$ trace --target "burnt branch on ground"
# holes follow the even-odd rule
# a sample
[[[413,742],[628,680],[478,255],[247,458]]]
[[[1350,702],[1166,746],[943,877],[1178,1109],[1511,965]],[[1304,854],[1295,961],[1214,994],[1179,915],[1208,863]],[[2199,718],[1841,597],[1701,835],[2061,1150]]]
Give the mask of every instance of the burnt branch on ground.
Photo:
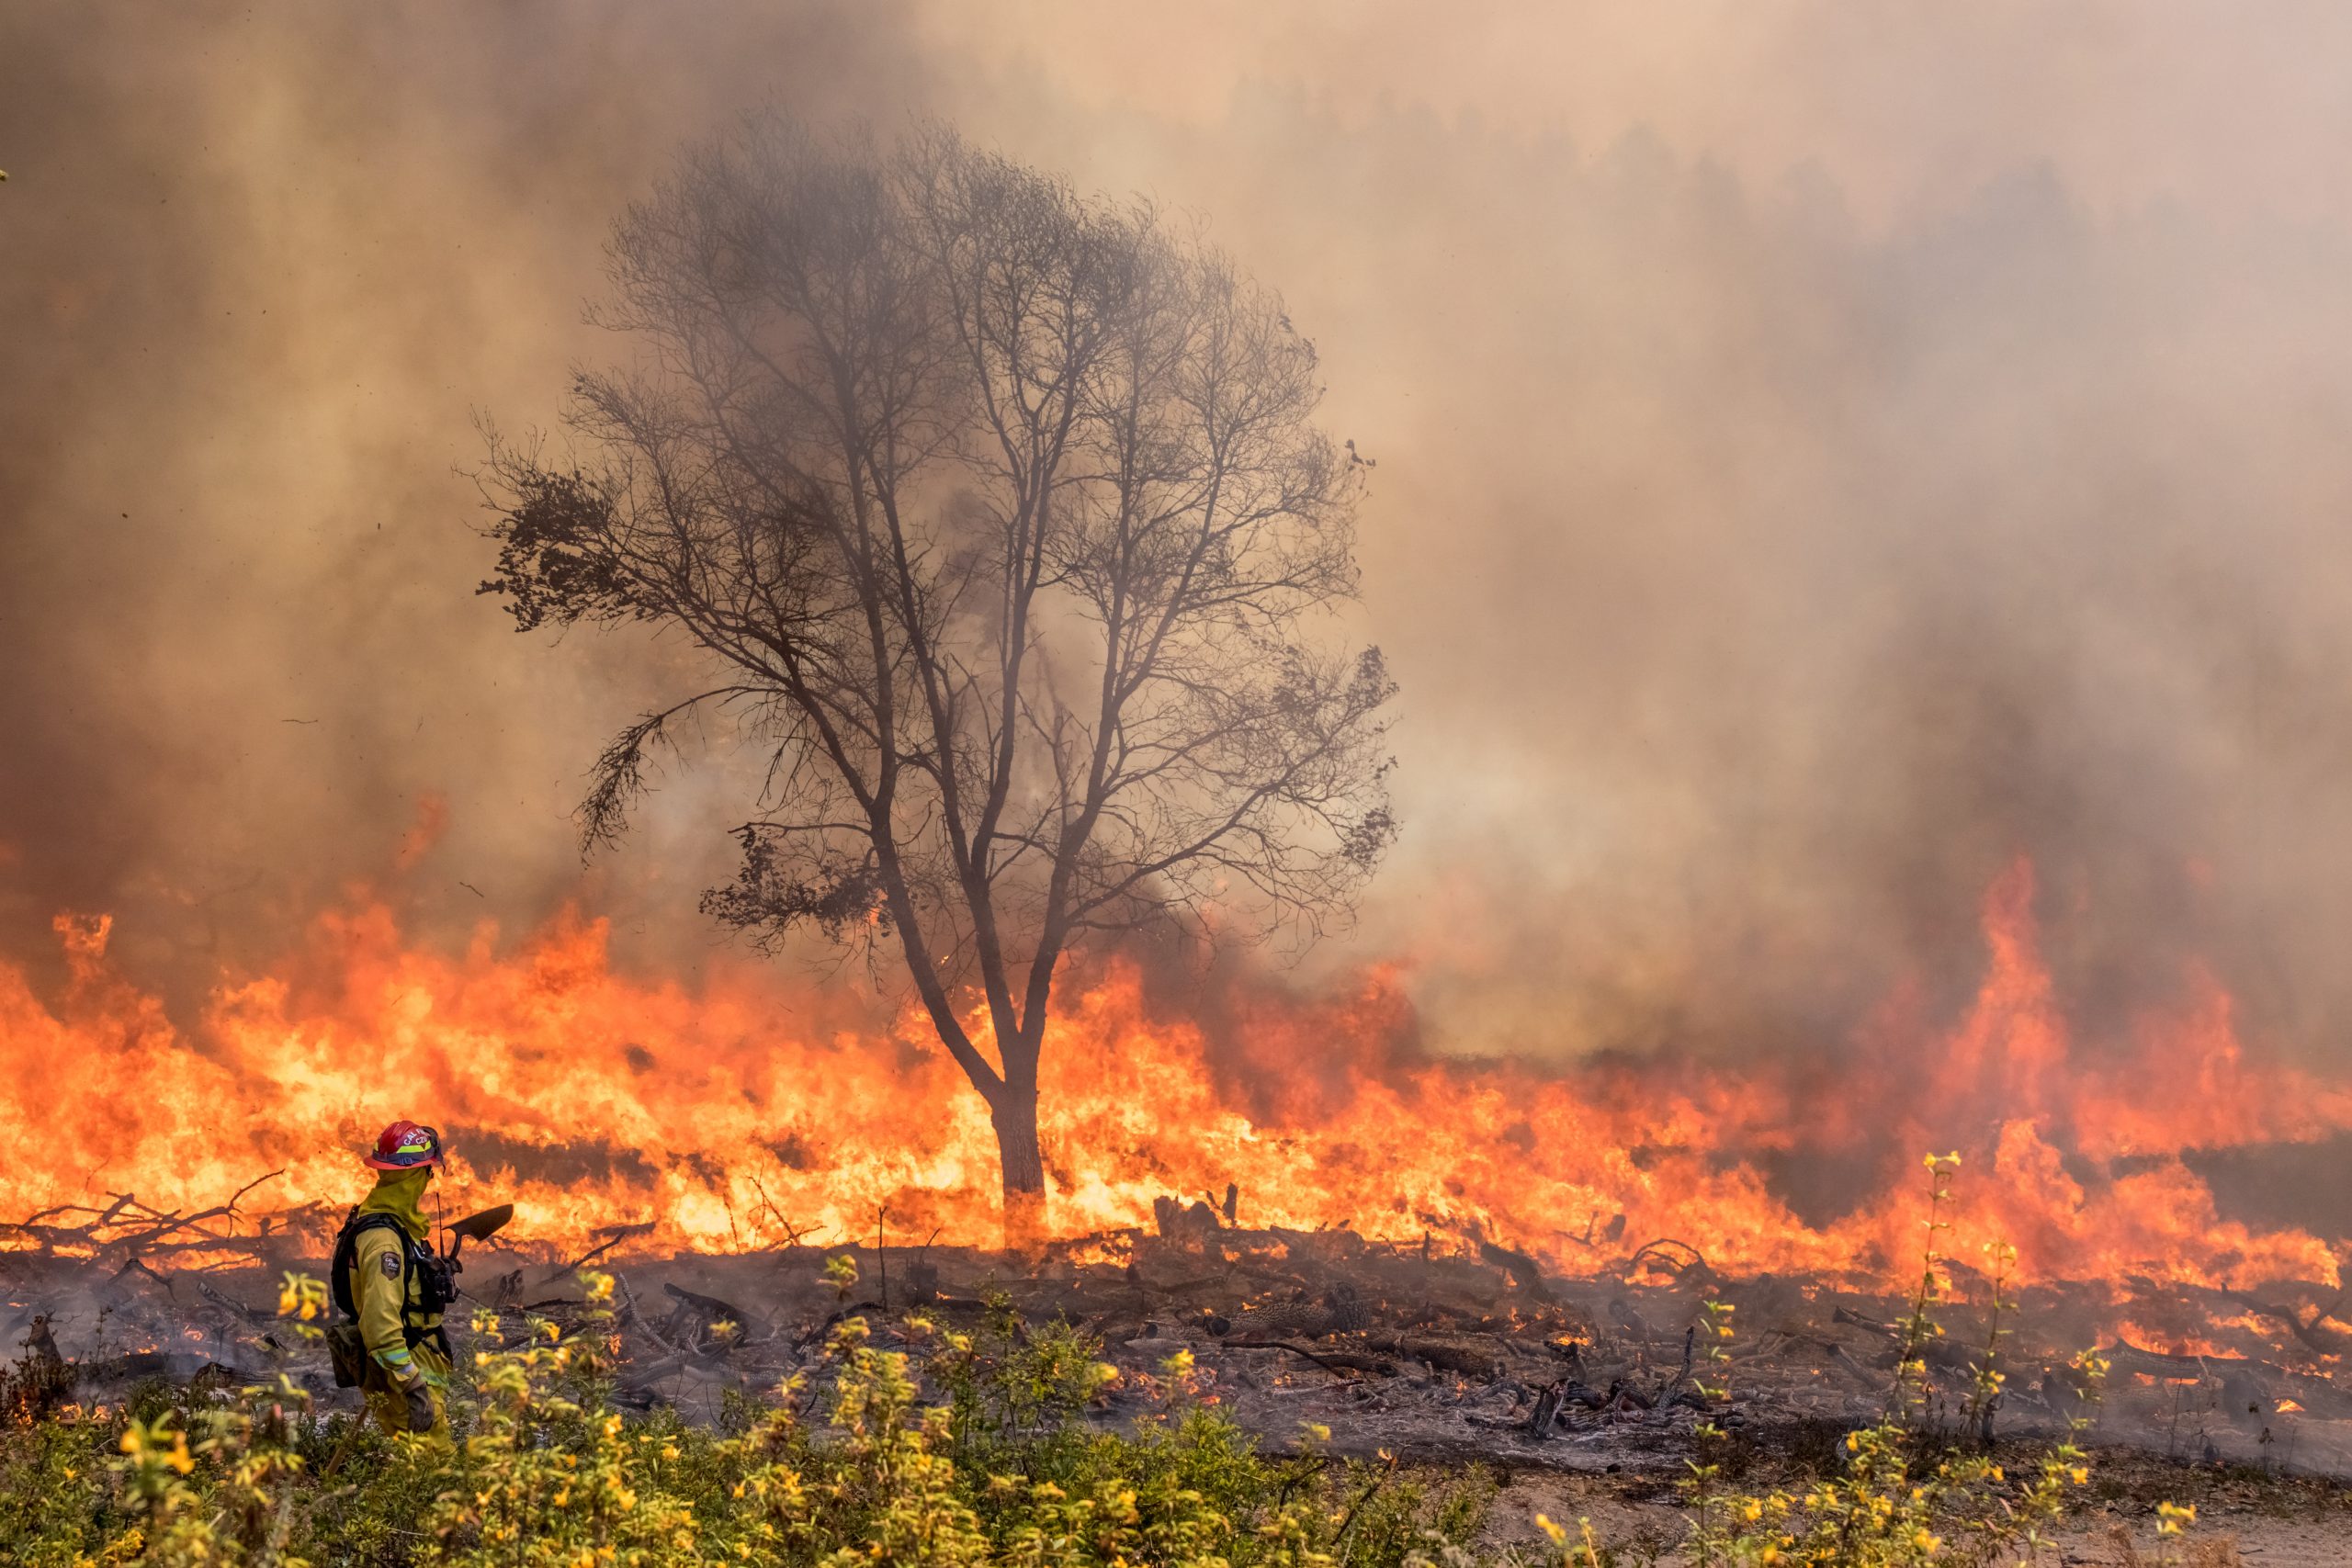
[[[916,1344],[908,1317],[965,1328],[1010,1321],[1021,1336],[1062,1322],[1095,1339],[1120,1375],[1099,1397],[1098,1419],[1128,1424],[1166,1407],[1180,1351],[1190,1355],[1180,1382],[1270,1440],[1288,1442],[1305,1421],[1329,1427],[1338,1454],[1395,1453],[1569,1470],[1678,1464],[1702,1420],[1759,1446],[1795,1446],[1877,1419],[1890,1407],[1906,1340],[1904,1301],[1865,1280],[1780,1275],[1729,1279],[1672,1240],[1593,1236],[1589,1271],[1565,1274],[1484,1237],[1374,1239],[1346,1230],[1306,1232],[1236,1226],[1218,1203],[1169,1201],[1156,1227],[1059,1243],[1026,1256],[936,1246],[793,1247],[729,1257],[644,1258],[616,1233],[571,1260],[484,1248],[461,1280],[469,1298],[450,1316],[463,1362],[473,1311],[493,1313],[510,1336],[533,1316],[576,1327],[599,1310],[567,1278],[588,1263],[613,1272],[617,1398],[713,1419],[730,1392],[762,1398],[816,1359],[840,1322],[864,1317],[880,1343]],[[2278,1281],[2238,1292],[2142,1279],[2022,1290],[2002,1346],[1997,1439],[2054,1437],[2081,1416],[2098,1439],[2201,1461],[2352,1473],[2352,1386],[2338,1385],[2327,1325],[2340,1292],[2321,1281]],[[275,1314],[279,1272],[320,1272],[334,1216],[311,1210],[247,1220],[232,1201],[186,1214],[151,1209],[130,1195],[27,1217],[0,1235],[0,1325],[13,1387],[45,1400],[106,1400],[153,1377],[232,1386],[284,1373],[336,1401],[321,1348]],[[1945,1333],[1926,1344],[1925,1419],[1960,1430],[1987,1326],[1982,1308],[1962,1301],[1939,1309]],[[1694,1346],[1711,1300],[1733,1304],[1739,1333],[1718,1371],[1693,1377]],[[826,1260],[848,1255],[866,1280],[892,1279],[890,1303],[827,1282]],[[2110,1367],[2097,1402],[2078,1353],[2097,1348]]]

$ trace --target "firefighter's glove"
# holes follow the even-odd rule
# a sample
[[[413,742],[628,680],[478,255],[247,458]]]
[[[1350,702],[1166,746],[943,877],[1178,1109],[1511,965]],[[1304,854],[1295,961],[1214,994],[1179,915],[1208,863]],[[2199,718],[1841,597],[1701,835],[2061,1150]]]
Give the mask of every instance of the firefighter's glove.
[[[430,1431],[435,1424],[436,1413],[425,1381],[421,1376],[405,1386],[402,1391],[406,1404],[409,1431],[421,1436]]]

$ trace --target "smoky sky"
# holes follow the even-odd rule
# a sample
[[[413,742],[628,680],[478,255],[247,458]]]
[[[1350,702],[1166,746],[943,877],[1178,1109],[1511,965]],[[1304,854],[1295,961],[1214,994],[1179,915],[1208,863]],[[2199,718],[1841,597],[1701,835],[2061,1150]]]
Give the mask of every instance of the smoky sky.
[[[365,882],[432,941],[492,918],[517,931],[568,899],[614,916],[627,961],[684,970],[718,943],[693,906],[724,867],[730,781],[722,769],[673,769],[628,846],[583,868],[568,816],[601,737],[660,693],[679,649],[630,637],[522,638],[481,598],[476,412],[515,429],[554,419],[569,367],[626,351],[582,324],[606,225],[687,141],[762,103],[823,123],[937,115],[1025,160],[1185,211],[1287,302],[1326,358],[1330,426],[1379,462],[1363,517],[1363,615],[1402,682],[1396,784],[1407,835],[1349,934],[1323,944],[1304,976],[1400,960],[1430,1040],[1468,1050],[1833,1048],[1896,985],[1958,1004],[1980,966],[1977,901],[2004,866],[2031,857],[2052,957],[2086,1029],[2120,1032],[2202,963],[2231,984],[2249,1030],[2301,1054],[2334,1051],[2352,990],[2336,953],[2352,911],[2352,539],[2346,533],[2352,378],[2352,111],[2330,87],[2352,21],[2334,7],[2266,7],[2259,33],[2222,6],[1510,7],[1204,7],[515,5],[489,8],[11,6],[0,40],[0,948],[38,967],[56,911],[113,911],[123,961],[179,998],[284,947],[288,924]],[[447,832],[404,855],[402,835],[445,807]]]

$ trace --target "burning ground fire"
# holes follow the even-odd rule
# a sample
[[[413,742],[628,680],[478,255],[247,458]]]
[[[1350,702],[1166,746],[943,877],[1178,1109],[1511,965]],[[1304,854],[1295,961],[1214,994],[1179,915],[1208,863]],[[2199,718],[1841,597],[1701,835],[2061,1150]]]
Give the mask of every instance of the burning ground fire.
[[[1152,1224],[1154,1199],[1238,1191],[1243,1222],[1460,1247],[1488,1238],[1571,1270],[1657,1236],[1679,1238],[1726,1273],[1790,1272],[1892,1286],[1915,1274],[1925,1197],[1919,1153],[1957,1147],[1966,1161],[1949,1253],[1963,1260],[1996,1236],[2014,1243],[2028,1280],[2149,1279],[2240,1287],[2272,1279],[2335,1283],[2338,1261],[2319,1237],[2224,1221],[2184,1152],[2313,1139],[2352,1125],[2352,1087],[2262,1062],[2235,1032],[2229,996],[2209,977],[2193,977],[2185,1005],[2143,1022],[2125,1050],[2086,1052],[2059,1011],[2036,942],[2030,867],[2018,865],[1986,894],[1982,986],[1961,1017],[1929,1024],[1898,1002],[1872,1022],[1856,1069],[1763,1059],[1741,1068],[1613,1060],[1548,1072],[1518,1063],[1397,1058],[1411,1012],[1394,974],[1374,970],[1321,1000],[1254,1003],[1237,1022],[1238,1045],[1215,1053],[1193,1023],[1149,1016],[1138,976],[1116,965],[1067,994],[1046,1050],[1043,1115],[1055,1233],[1075,1238]],[[772,969],[725,969],[693,991],[615,972],[601,921],[568,915],[506,948],[486,928],[461,954],[408,945],[384,907],[366,905],[322,916],[282,973],[223,987],[187,1032],[108,966],[106,919],[59,919],[74,978],[53,1004],[0,965],[0,1107],[14,1133],[0,1175],[0,1216],[15,1221],[67,1204],[102,1210],[122,1193],[166,1213],[210,1206],[269,1171],[241,1209],[332,1224],[360,1186],[351,1153],[396,1113],[436,1120],[456,1145],[448,1212],[511,1197],[520,1210],[513,1238],[551,1258],[578,1256],[637,1224],[627,1248],[719,1253],[873,1237],[881,1209],[893,1241],[988,1244],[999,1228],[995,1145],[985,1109],[914,1019],[885,1034],[827,1021],[825,994],[790,992]],[[1895,1147],[1844,1218],[1809,1225],[1767,1183],[1775,1153]]]

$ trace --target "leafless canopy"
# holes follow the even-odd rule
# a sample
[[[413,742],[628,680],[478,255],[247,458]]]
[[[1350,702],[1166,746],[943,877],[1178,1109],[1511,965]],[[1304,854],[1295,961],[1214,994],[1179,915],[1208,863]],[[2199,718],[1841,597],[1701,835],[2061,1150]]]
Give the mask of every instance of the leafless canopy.
[[[605,321],[643,345],[633,368],[578,374],[568,417],[578,458],[492,443],[499,592],[522,626],[639,619],[683,629],[709,655],[710,683],[625,728],[600,757],[582,817],[589,843],[618,834],[665,728],[699,705],[722,707],[771,762],[733,883],[705,899],[718,919],[770,940],[807,924],[841,942],[896,941],[943,1042],[996,1110],[1009,1190],[1035,1191],[1035,1062],[1057,961],[1088,937],[1157,918],[1312,932],[1348,904],[1393,837],[1383,785],[1388,678],[1377,649],[1336,650],[1332,611],[1355,592],[1351,520],[1363,464],[1316,429],[1317,359],[1273,297],[1145,205],[1107,203],[931,128],[888,147],[862,136],[831,141],[767,116],[696,152],[616,227]],[[969,983],[984,997],[999,1066],[967,1030],[956,990]],[[1018,1172],[1007,1110],[1020,1106],[1030,1146]]]

